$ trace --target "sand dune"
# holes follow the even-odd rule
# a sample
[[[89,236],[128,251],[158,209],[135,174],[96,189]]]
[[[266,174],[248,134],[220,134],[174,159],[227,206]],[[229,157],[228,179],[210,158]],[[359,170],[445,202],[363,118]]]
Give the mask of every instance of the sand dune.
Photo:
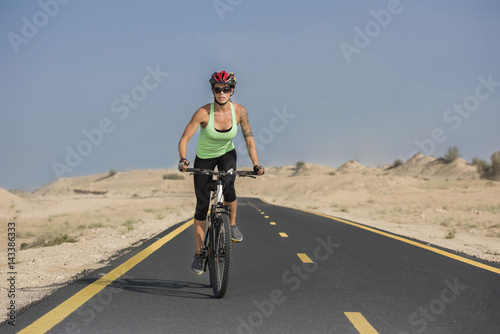
[[[10,205],[17,202],[22,201],[22,198],[4,189],[0,188],[0,205]]]
[[[402,176],[413,177],[427,177],[458,178],[468,180],[475,180],[480,178],[476,166],[468,164],[463,158],[458,158],[450,163],[446,163],[442,158],[438,159],[428,156],[424,156],[419,153],[414,156],[404,164],[391,170],[391,173]]]

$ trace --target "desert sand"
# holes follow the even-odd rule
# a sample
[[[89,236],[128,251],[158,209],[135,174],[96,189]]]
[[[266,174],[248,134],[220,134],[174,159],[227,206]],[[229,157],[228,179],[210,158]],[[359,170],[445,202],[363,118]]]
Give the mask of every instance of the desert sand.
[[[0,219],[3,227],[0,239],[0,291],[2,306],[6,308],[8,288],[6,277],[9,270],[7,263],[7,224],[15,221],[16,237],[16,303],[18,311],[86,273],[104,266],[125,250],[138,245],[175,224],[193,217],[195,200],[191,176],[172,170],[138,170],[60,179],[30,193],[0,189]],[[337,168],[308,164],[299,169],[294,166],[268,167],[264,176],[254,179],[241,178],[236,181],[237,196],[257,197],[273,204],[313,211],[361,223],[490,261],[500,262],[500,182],[480,179],[475,167],[458,158],[451,163],[418,154],[400,166],[366,167],[352,160]],[[49,247],[48,244],[69,241]]]

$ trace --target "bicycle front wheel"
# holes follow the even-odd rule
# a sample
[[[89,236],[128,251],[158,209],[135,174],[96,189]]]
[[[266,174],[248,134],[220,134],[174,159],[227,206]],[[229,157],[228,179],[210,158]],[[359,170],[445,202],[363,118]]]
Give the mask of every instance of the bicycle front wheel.
[[[215,218],[216,220],[214,226],[214,241],[212,250],[210,274],[210,276],[214,294],[217,298],[222,298],[226,293],[229,281],[232,255],[232,245],[231,240],[229,215],[226,213],[218,213]]]

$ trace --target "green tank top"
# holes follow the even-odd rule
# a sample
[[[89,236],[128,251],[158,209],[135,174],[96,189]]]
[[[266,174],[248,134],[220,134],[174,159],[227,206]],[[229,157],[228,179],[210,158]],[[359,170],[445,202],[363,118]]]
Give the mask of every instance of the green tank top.
[[[237,133],[237,126],[234,107],[232,103],[230,102],[232,121],[232,126],[230,131],[224,132],[217,131],[214,126],[214,103],[211,104],[208,124],[207,124],[206,128],[200,127],[200,134],[196,149],[196,154],[199,158],[206,159],[219,157],[234,149],[233,139]]]

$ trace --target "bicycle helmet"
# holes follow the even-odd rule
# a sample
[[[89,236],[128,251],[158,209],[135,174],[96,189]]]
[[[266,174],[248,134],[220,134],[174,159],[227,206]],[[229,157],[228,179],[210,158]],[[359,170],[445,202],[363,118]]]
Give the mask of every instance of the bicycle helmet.
[[[224,83],[228,85],[233,88],[235,87],[236,83],[236,79],[234,73],[231,72],[229,73],[225,71],[222,71],[218,72],[214,72],[211,77],[209,81],[212,87],[217,83]]]

